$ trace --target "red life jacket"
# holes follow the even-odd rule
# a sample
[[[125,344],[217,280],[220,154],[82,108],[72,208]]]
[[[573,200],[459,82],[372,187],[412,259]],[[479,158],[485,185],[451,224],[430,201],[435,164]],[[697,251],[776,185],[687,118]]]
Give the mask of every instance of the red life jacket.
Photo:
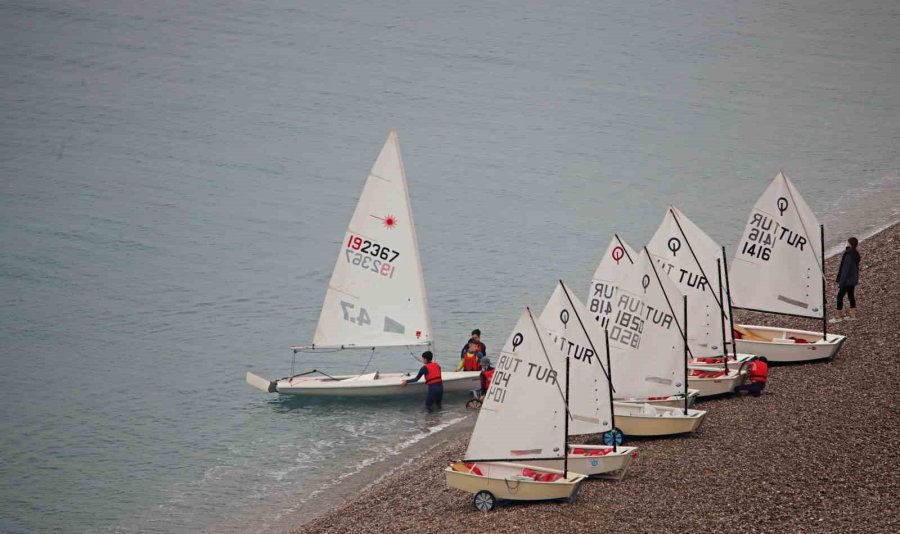
[[[471,354],[466,352],[463,357],[463,371],[480,371],[480,363],[479,359],[476,354]]]
[[[427,370],[426,379],[426,384],[430,385],[435,384],[442,383],[441,369],[438,363],[434,362],[429,363],[425,364],[426,372]]]
[[[482,371],[482,375],[484,378],[484,387],[485,393],[490,387],[491,381],[495,371],[495,368],[490,368],[490,369]]]
[[[749,373],[750,375],[750,380],[753,382],[758,382],[765,383],[767,380],[768,371],[768,367],[766,363],[760,360],[756,360],[752,362]]]

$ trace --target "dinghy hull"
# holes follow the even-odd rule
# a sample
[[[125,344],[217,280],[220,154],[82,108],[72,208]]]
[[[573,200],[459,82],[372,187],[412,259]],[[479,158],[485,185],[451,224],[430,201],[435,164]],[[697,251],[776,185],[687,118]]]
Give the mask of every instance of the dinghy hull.
[[[298,376],[277,380],[275,387],[276,392],[283,394],[325,397],[360,397],[377,396],[424,395],[427,387],[423,380],[402,386],[400,382],[414,377],[408,373],[389,373],[381,374],[373,373],[369,375],[339,375],[332,378],[319,375]],[[467,392],[480,387],[479,372],[442,372],[444,393]]]
[[[618,446],[614,452],[612,446],[598,445],[571,445],[568,457],[568,470],[586,475],[593,478],[610,478],[619,480],[623,478],[627,470],[638,454],[638,447]],[[529,460],[530,464],[542,467],[547,467],[559,470],[563,469],[563,460]]]
[[[616,402],[615,407],[616,426],[625,436],[640,437],[646,437],[676,435],[694,432],[699,429],[705,418],[706,411],[689,409],[686,416],[681,409],[649,406],[645,404],[621,403]]]
[[[540,501],[574,498],[582,482],[586,479],[586,475],[569,471],[567,476],[551,482],[526,481],[521,474],[527,469],[540,473],[563,475],[563,471],[523,463],[501,462],[475,462],[471,463],[455,462],[444,470],[448,487],[475,494],[485,491],[498,499],[521,501]],[[477,474],[467,465],[474,465],[482,474]]]
[[[655,406],[659,406],[680,408],[684,408],[684,401],[683,396],[675,395],[665,397],[653,397],[646,399],[637,399],[623,398],[615,399],[615,401],[621,402],[643,404],[650,404]],[[699,390],[693,389],[688,389],[688,407],[692,406],[699,397]]]
[[[729,371],[727,375],[706,377],[692,375],[688,377],[688,386],[699,391],[699,398],[705,398],[732,393],[736,387],[744,383],[747,377],[747,370],[739,372],[733,371]],[[705,373],[712,374],[721,373],[721,370],[716,371],[712,371],[706,368],[695,368],[691,365],[689,368],[691,372]]]
[[[735,340],[737,350],[767,357],[768,363],[781,362],[785,363],[811,361],[831,358],[835,356],[847,337],[829,333],[824,341],[821,332],[783,328],[747,325],[737,325],[741,331],[750,333],[742,339]]]

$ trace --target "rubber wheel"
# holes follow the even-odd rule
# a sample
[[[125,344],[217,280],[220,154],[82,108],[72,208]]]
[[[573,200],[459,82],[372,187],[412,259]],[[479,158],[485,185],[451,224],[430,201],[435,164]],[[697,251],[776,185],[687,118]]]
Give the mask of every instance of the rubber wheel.
[[[475,494],[473,503],[476,509],[483,512],[489,512],[494,508],[496,500],[493,494],[488,491],[482,490]]]
[[[617,427],[611,430],[606,432],[602,436],[602,441],[604,445],[611,446],[613,443],[614,438],[616,445],[622,445],[624,437],[622,433]]]
[[[466,404],[466,409],[477,410],[482,406],[482,401],[478,399],[470,399]]]

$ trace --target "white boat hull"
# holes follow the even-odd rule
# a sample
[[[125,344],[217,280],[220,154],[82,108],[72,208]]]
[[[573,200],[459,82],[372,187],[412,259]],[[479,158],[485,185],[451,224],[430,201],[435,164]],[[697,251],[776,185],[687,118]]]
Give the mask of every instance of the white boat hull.
[[[799,362],[825,359],[834,357],[846,339],[845,335],[829,334],[825,340],[820,332],[784,328],[747,325],[737,325],[751,333],[754,337],[735,340],[737,351],[746,352],[766,357],[769,362]],[[797,343],[792,337],[807,341],[807,343]]]
[[[641,404],[647,403],[656,406],[665,406],[679,408],[684,408],[684,398],[680,395],[673,395],[666,397],[653,397],[645,399],[627,398],[618,398],[614,401]],[[688,407],[692,406],[699,396],[699,390],[688,388]]]
[[[474,494],[484,491],[490,492],[495,498],[519,501],[536,501],[572,498],[587,477],[583,474],[569,471],[567,477],[551,482],[540,482],[514,479],[526,468],[543,473],[552,473],[563,475],[563,471],[531,465],[508,462],[473,462],[483,474],[479,475],[454,469],[454,465],[465,467],[465,462],[457,462],[444,469],[447,486]]]
[[[733,392],[736,387],[744,383],[747,377],[747,371],[745,370],[740,372],[729,370],[728,373],[720,376],[708,377],[689,375],[688,380],[689,387],[699,390],[699,398],[713,397]],[[721,368],[712,370],[704,367],[696,368],[693,366],[689,366],[689,371],[693,372],[710,373],[721,373]]]
[[[589,477],[596,477],[622,479],[626,471],[638,454],[638,448],[629,446],[617,446],[614,452],[613,447],[604,445],[570,445],[568,457],[568,470],[583,474]],[[530,464],[559,470],[563,470],[563,460],[529,460]],[[603,453],[601,455],[591,454],[597,452]]]
[[[711,370],[722,370],[723,366],[721,361],[721,357],[710,357],[706,358],[690,359],[689,364],[690,368],[705,368]],[[729,351],[728,369],[736,371],[740,370],[743,366],[745,369],[754,355],[746,353],[738,353],[734,360]],[[711,359],[715,361],[702,361]]]
[[[427,387],[424,380],[402,386],[402,381],[414,378],[410,373],[373,373],[368,375],[339,375],[331,377],[320,375],[310,375],[289,377],[272,382],[274,389],[270,387],[270,391],[283,394],[328,397],[356,397],[412,395],[424,395]],[[444,393],[467,392],[480,387],[479,371],[469,372],[442,372]],[[257,387],[260,379],[248,372],[247,382]]]
[[[689,409],[686,415],[683,409],[643,404],[614,402],[614,408],[616,427],[626,436],[640,436],[645,437],[674,435],[695,432],[701,425],[705,418],[706,411]]]

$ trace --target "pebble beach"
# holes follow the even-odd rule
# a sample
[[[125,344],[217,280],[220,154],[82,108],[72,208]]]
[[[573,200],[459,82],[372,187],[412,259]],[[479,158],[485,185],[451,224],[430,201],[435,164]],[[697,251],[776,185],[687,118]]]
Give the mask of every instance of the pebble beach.
[[[574,503],[501,503],[489,514],[475,511],[471,495],[445,487],[443,469],[450,461],[463,457],[469,432],[452,432],[445,442],[298,528],[296,532],[668,532],[750,531],[755,532],[900,532],[900,402],[897,397],[900,372],[895,364],[900,342],[900,286],[896,283],[900,256],[900,224],[896,224],[861,242],[861,281],[857,291],[860,320],[829,324],[829,330],[849,337],[834,360],[815,363],[773,366],[762,398],[730,397],[699,402],[695,407],[708,411],[707,419],[696,434],[684,437],[629,441],[640,448],[639,456],[622,481],[586,480]],[[821,328],[821,322],[736,311],[736,319],[743,323],[786,326],[815,330]],[[841,254],[827,259],[829,313],[833,313],[836,290],[833,283]]]

